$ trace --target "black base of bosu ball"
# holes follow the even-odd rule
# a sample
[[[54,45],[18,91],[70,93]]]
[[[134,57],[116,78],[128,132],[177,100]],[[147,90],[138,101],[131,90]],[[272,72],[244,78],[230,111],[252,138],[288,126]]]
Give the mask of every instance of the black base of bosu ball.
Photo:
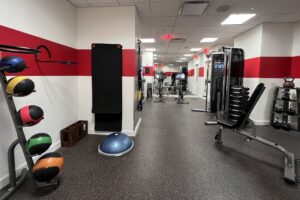
[[[98,147],[98,153],[102,155],[112,157],[116,157],[121,156],[127,153],[133,148],[134,144],[133,140],[130,137],[123,133],[117,132],[118,133],[113,133],[109,135],[102,141]]]

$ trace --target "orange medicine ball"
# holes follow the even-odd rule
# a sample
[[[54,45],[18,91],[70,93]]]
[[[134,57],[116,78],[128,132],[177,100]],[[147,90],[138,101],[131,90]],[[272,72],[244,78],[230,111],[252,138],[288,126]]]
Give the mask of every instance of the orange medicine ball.
[[[51,152],[53,153],[48,153],[39,158],[35,164],[32,170],[34,178],[38,181],[43,182],[48,182],[56,176],[61,172],[64,164],[64,159],[60,154],[56,152]]]

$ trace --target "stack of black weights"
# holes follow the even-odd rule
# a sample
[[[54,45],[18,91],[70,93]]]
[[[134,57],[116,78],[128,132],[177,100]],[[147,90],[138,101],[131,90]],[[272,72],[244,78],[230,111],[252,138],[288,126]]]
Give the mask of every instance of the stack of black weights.
[[[240,85],[233,85],[230,90],[229,103],[228,118],[233,121],[238,121],[244,108],[249,98],[249,88],[244,87]]]

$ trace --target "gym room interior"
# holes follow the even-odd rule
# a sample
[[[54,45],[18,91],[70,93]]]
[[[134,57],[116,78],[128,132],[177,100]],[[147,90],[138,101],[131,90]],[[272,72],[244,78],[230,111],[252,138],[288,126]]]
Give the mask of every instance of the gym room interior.
[[[0,200],[64,199],[105,200],[142,200],[146,199],[161,200],[300,200],[300,0],[0,0]]]

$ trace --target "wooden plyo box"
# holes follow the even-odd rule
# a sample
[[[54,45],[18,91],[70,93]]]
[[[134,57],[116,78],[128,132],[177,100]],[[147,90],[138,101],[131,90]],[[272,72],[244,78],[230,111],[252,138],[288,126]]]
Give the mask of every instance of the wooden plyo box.
[[[61,146],[64,147],[71,147],[88,133],[88,121],[85,121],[81,120],[61,130]]]

